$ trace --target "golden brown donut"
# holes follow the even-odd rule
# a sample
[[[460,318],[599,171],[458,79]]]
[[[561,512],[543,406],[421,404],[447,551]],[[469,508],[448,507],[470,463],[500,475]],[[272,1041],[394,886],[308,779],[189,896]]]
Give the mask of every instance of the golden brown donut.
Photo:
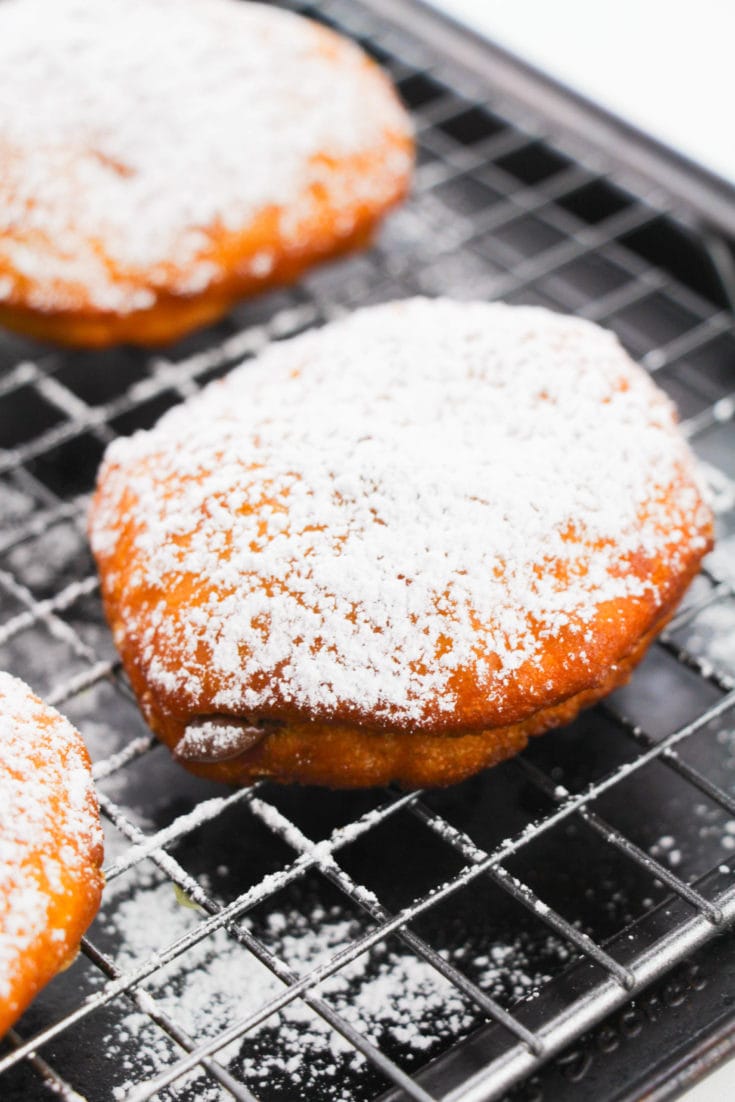
[[[0,11],[0,324],[37,337],[71,345],[160,344],[219,318],[242,296],[296,280],[310,265],[368,244],[380,219],[407,191],[413,154],[410,123],[387,77],[355,45],[316,23],[275,7],[233,0],[25,0],[3,0]]]
[[[106,612],[127,672],[149,723],[185,765],[201,775],[244,784],[261,777],[347,787],[396,781],[408,786],[452,783],[523,748],[529,736],[564,722],[624,681],[672,612],[711,544],[712,525],[670,402],[624,352],[613,335],[589,323],[533,308],[420,299],[374,307],[274,347],[165,416],[153,430],[113,443],[102,466],[90,520],[91,543],[99,566]]]
[[[45,984],[75,956],[81,938],[98,910],[102,888],[102,834],[87,752],[77,731],[54,709],[43,703],[23,682],[0,671],[0,1037],[6,1032]]]

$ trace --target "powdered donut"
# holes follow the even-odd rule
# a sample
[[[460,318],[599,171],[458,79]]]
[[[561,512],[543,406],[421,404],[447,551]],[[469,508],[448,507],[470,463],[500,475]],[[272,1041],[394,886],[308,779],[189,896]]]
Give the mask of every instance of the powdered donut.
[[[0,324],[66,344],[101,346],[116,342],[161,343],[220,317],[240,296],[294,280],[310,265],[368,243],[379,219],[407,190],[413,151],[409,122],[387,78],[356,46],[314,22],[266,5],[223,0],[3,0],[0,15]]]
[[[102,468],[89,524],[109,623],[141,706],[152,727],[189,769],[241,784],[262,777],[345,786],[399,782],[406,786],[451,783],[524,747],[528,736],[565,721],[625,680],[677,603],[711,543],[711,517],[696,483],[691,454],[676,428],[673,406],[609,333],[592,324],[534,308],[419,299],[376,307],[276,346],[164,417],[154,429],[111,444]]]
[[[0,1037],[14,1023],[38,992],[74,956],[82,936],[98,909],[102,888],[102,833],[91,779],[89,758],[79,734],[60,714],[37,698],[23,682],[0,672]]]

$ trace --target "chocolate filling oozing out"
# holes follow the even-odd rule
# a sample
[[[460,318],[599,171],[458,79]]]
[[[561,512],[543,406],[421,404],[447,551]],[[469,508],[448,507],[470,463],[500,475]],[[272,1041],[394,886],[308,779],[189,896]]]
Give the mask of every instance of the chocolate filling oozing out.
[[[174,750],[175,757],[186,762],[210,763],[225,761],[235,758],[258,743],[269,731],[284,726],[282,721],[271,719],[251,719],[247,717],[240,719],[226,715],[198,716],[187,725],[183,736]]]

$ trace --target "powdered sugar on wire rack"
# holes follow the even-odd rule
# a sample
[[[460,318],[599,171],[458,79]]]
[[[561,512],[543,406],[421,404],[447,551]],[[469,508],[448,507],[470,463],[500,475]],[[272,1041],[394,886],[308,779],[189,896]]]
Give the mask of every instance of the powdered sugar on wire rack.
[[[482,1020],[468,1002],[427,963],[412,955],[404,946],[392,942],[380,944],[321,985],[319,990],[343,1017],[374,1042],[408,1060],[424,1061],[449,1041],[464,1036]],[[313,1092],[335,1102],[353,1102],[370,1083],[364,1079],[365,1060],[303,1003],[291,1003],[241,1041],[232,1043],[218,1053],[218,1059],[256,1090],[267,1085],[270,1096],[287,1099],[291,1090],[306,1098]],[[180,959],[160,970],[146,986],[158,1008],[168,1011],[189,1034],[203,1041],[214,1037],[234,1019],[247,1017],[283,990],[278,979],[220,928]],[[308,885],[291,896],[289,905],[245,922],[298,976],[312,970],[366,930],[368,920],[346,903],[322,904],[317,887]],[[104,933],[125,947],[117,962],[125,967],[150,953],[153,944],[173,942],[200,921],[192,910],[180,904],[165,878],[145,866],[136,869],[134,882],[116,882],[106,900]],[[463,944],[444,951],[446,959],[475,973],[479,985],[492,996],[511,1001],[530,996],[571,958],[567,945],[551,935],[530,936],[522,932],[491,944]],[[104,1057],[119,1072],[115,1098],[123,1101],[141,1077],[140,1053],[149,1075],[164,1069],[171,1059],[170,1044],[141,1009],[127,1011],[105,1039]],[[212,1102],[228,1096],[214,1084],[186,1080],[198,1102]],[[177,1097],[188,1097],[187,1085],[182,1079]],[[325,1093],[324,1074],[332,1080]]]

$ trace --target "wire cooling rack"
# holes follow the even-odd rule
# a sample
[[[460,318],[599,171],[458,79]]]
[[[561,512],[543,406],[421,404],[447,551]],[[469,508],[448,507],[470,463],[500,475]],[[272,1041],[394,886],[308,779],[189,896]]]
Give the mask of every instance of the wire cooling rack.
[[[540,121],[450,59],[354,0],[290,5],[353,35],[390,71],[415,115],[420,160],[413,197],[391,219],[373,251],[315,272],[295,288],[241,305],[221,324],[161,353],[57,351],[5,335],[0,346],[0,666],[22,677],[78,724],[91,749],[107,835],[106,899],[74,965],[41,995],[0,1049],[0,1096],[4,1099],[235,1099],[265,1102],[375,1099],[470,1102],[502,1097],[571,1041],[735,920],[735,444],[735,336],[731,314],[704,241],[680,224],[657,190],[632,189],[587,149],[560,145]],[[88,498],[103,449],[115,435],[151,425],[162,412],[265,346],[358,305],[417,293],[530,302],[579,314],[612,328],[678,404],[685,431],[702,461],[718,512],[719,544],[674,620],[627,687],[565,729],[535,741],[523,756],[453,789],[435,793],[336,793],[262,785],[232,793],[184,774],[145,730],[105,628],[83,527]]]

